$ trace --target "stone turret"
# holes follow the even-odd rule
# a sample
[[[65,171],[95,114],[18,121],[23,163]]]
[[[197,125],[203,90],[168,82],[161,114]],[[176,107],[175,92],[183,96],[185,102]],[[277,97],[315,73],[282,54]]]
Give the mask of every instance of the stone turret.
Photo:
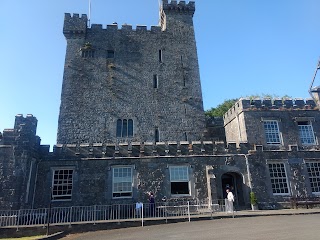
[[[70,13],[66,13],[65,16],[64,20],[63,33],[64,34],[66,38],[71,38],[84,37],[86,33],[88,19],[86,14],[82,14],[81,18],[79,15],[80,14],[73,14],[73,16],[72,17]]]
[[[172,31],[177,29],[184,25],[187,26],[188,24],[191,28],[193,26],[193,22],[192,18],[194,14],[195,10],[195,3],[191,0],[187,5],[185,1],[180,1],[179,3],[176,1],[172,1],[168,4],[168,0],[164,0],[162,4],[162,8],[160,10],[161,19],[160,24],[163,31],[165,30]]]

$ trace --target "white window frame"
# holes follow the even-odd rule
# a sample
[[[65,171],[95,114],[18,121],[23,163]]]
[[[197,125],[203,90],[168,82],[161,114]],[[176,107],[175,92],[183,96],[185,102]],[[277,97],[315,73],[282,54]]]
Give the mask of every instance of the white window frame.
[[[290,185],[288,179],[286,168],[286,166],[284,162],[271,162],[271,161],[267,163],[268,165],[269,176],[270,178],[271,188],[273,195],[278,195],[283,196],[290,195]],[[283,189],[287,189],[287,192],[279,193],[280,192],[275,192],[275,190],[279,190],[281,191]],[[273,169],[277,170],[278,168],[282,169],[283,167],[284,171],[272,171],[271,173],[271,169]],[[280,184],[284,184],[285,183],[287,187],[280,187]],[[271,186],[273,185],[279,185],[275,187]],[[281,175],[283,174],[286,176],[278,176]],[[270,165],[272,165],[272,168],[270,168]],[[273,181],[274,179],[274,183]]]
[[[52,175],[51,196],[51,200],[54,201],[71,201],[72,199],[73,186],[74,172],[75,172],[74,168],[66,167],[63,167],[59,168],[53,168],[52,171]],[[65,175],[64,171],[68,171],[68,176],[70,176],[70,171],[72,171],[71,174],[71,180],[70,177],[66,179],[65,180],[64,175]],[[62,190],[56,189],[60,187],[66,187],[66,189],[60,189]],[[55,194],[57,190],[58,191],[62,192],[62,194]],[[55,176],[58,176],[56,180]],[[59,176],[63,176],[60,179]],[[70,193],[67,192],[71,191],[70,192]]]
[[[272,145],[278,145],[282,144],[282,140],[280,131],[279,126],[278,120],[263,120],[263,124],[264,130],[265,135],[266,143]],[[274,128],[275,129],[270,129],[269,126],[273,126]],[[279,139],[279,141],[275,141],[274,139]]]
[[[320,161],[308,161],[306,163],[308,174],[312,194],[319,195],[320,195]],[[316,190],[318,191],[313,191]]]
[[[113,166],[112,169],[112,197],[113,199],[132,198],[133,196],[133,166],[129,165],[130,166],[125,165],[123,166]],[[121,170],[128,169],[129,169],[131,173],[131,176],[130,176],[124,177],[126,176],[115,177],[116,170]],[[120,185],[120,183],[125,184],[127,184],[126,188],[127,187],[130,186],[128,190],[125,191],[121,190],[120,191],[115,188],[119,188],[120,187],[115,185],[118,184]],[[131,194],[128,196],[121,196],[122,193]],[[120,196],[115,196],[115,194],[120,194]],[[125,186],[122,186],[122,188],[125,188]],[[117,172],[120,173],[119,171]]]
[[[300,140],[302,145],[316,145],[316,140],[315,135],[313,129],[313,127],[310,121],[298,121],[297,123],[298,125],[299,135]],[[309,123],[305,125],[301,125],[298,123],[303,123],[301,122],[307,122]]]
[[[174,166],[169,166],[170,184],[170,194],[173,196],[190,196],[191,194],[191,185],[190,181],[189,170],[190,166],[186,165],[178,165]],[[186,194],[176,194],[172,193],[171,184],[173,182],[187,182],[188,184],[188,193]],[[178,175],[181,174],[180,176]]]

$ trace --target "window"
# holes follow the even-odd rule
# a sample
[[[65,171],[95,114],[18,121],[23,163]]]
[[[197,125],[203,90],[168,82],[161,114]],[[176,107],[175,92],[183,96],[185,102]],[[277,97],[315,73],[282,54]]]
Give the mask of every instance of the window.
[[[316,194],[320,194],[320,162],[307,162],[306,164],[309,177],[309,179],[311,187],[312,193]]]
[[[300,121],[299,123],[298,121],[298,126],[300,139],[302,144],[305,145],[315,145],[316,143],[314,135],[313,128],[310,122],[308,121]]]
[[[94,52],[95,54],[94,50],[90,49],[88,50],[82,50],[81,53],[82,58],[94,58]]]
[[[158,75],[154,74],[156,75],[153,75],[153,88],[156,88],[154,89],[158,88]]]
[[[114,167],[112,170],[113,192],[113,198],[119,198],[132,197],[132,185],[133,181],[132,166],[122,166],[118,167]]]
[[[116,136],[119,137],[133,137],[133,120],[131,119],[118,119],[117,121],[116,132]]]
[[[155,142],[160,142],[160,137],[159,130],[156,126],[155,131]]]
[[[113,50],[107,50],[107,58],[114,58],[114,56],[115,54]]]
[[[159,62],[162,63],[163,61],[163,55],[162,50],[159,50]]]
[[[71,200],[72,195],[73,175],[73,169],[58,169],[53,171],[52,193],[52,200]]]
[[[269,168],[270,177],[271,181],[272,189],[274,195],[288,195],[289,193],[289,189],[286,174],[284,163],[270,163],[268,164]]]
[[[264,127],[266,140],[267,144],[281,144],[280,134],[278,125],[278,121],[274,120],[267,120],[269,121],[264,121]]]
[[[189,182],[188,166],[171,166],[169,167],[170,173],[170,178],[171,190],[171,194],[176,195],[190,195]]]

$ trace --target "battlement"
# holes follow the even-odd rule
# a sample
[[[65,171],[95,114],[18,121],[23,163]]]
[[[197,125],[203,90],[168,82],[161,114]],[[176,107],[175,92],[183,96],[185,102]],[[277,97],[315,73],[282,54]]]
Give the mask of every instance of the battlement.
[[[153,33],[161,32],[161,27],[159,26],[151,26],[150,30],[146,25],[137,25],[135,29],[134,29],[132,25],[124,24],[119,28],[118,24],[108,24],[105,26],[101,24],[92,24],[90,29],[95,31],[95,30],[99,31],[100,30],[107,31],[111,31],[116,32],[114,31],[132,32],[130,31],[139,33],[142,32],[155,32]]]
[[[307,99],[305,100],[300,98],[292,99],[272,99],[268,98],[264,99],[255,99],[241,98],[238,102],[225,113],[223,117],[226,123],[228,120],[232,120],[235,116],[243,111],[276,111],[297,110],[319,110],[315,103],[313,99]]]
[[[63,30],[63,34],[64,34],[66,38],[78,37],[85,36],[87,27],[88,19],[86,14],[82,14],[81,17],[77,14],[73,13],[72,17],[70,13],[65,13]]]
[[[58,144],[53,147],[53,156],[63,157],[65,158],[78,156],[84,158],[106,158],[129,157],[150,157],[173,156],[184,156],[207,155],[223,155],[233,153],[247,153],[249,149],[248,143],[241,143],[239,148],[237,148],[235,143],[229,143],[227,149],[224,142],[200,141],[183,141],[177,142],[173,141],[171,142],[156,142],[158,143],[146,142],[143,143],[137,142],[110,144],[105,143],[85,144]]]
[[[166,12],[170,12],[168,11],[174,12],[189,13],[193,15],[195,11],[195,2],[193,1],[188,2],[190,3],[186,3],[186,1],[179,1],[179,2],[172,0],[169,4],[168,0],[163,0],[162,7],[163,11]]]
[[[36,134],[37,124],[37,120],[32,114],[28,114],[24,118],[22,114],[17,114],[15,118],[14,128],[12,129],[5,129],[3,130],[3,134],[1,142],[1,144],[6,145],[17,144],[21,143],[26,144],[24,143],[29,143],[33,145],[40,145],[40,139]]]

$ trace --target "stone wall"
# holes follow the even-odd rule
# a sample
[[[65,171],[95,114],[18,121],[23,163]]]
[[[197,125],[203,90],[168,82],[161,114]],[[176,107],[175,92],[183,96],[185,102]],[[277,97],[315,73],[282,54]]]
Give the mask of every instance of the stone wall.
[[[162,17],[165,21],[161,24],[166,24],[165,30],[161,31],[161,27],[151,27],[151,31],[144,26],[138,26],[134,31],[130,25],[125,25],[118,29],[118,24],[110,24],[105,29],[100,25],[94,24],[90,27],[86,27],[87,18],[83,14],[80,19],[78,14],[66,14],[63,32],[67,40],[67,45],[58,130],[58,143],[69,143],[122,142],[132,141],[147,142],[154,142],[156,128],[159,132],[160,141],[178,141],[189,140],[193,141],[201,139],[205,128],[205,120],[203,108],[196,44],[192,19],[194,10],[194,3],[177,2],[173,1],[169,3],[163,2]],[[133,136],[128,138],[116,136],[117,119],[133,119]],[[82,51],[93,51],[94,57],[82,57]],[[113,51],[114,56],[108,57],[109,51]],[[179,11],[173,10],[179,7]]]
[[[320,121],[320,113],[312,100],[305,100],[299,99],[293,100],[289,99],[285,100],[274,100],[273,102],[269,99],[262,100],[256,99],[257,100],[241,99],[224,115],[224,123],[227,142],[235,142],[238,144],[241,142],[247,142],[250,144],[255,144],[267,146],[263,123],[264,120],[274,120],[278,121],[281,137],[283,141],[282,147],[288,149],[290,145],[298,145],[303,148],[299,136],[297,121],[310,121],[311,123],[316,137],[320,137],[320,127],[316,122]]]
[[[40,138],[36,135],[37,119],[31,115],[24,117],[20,114],[16,116],[14,127],[13,129],[5,129],[3,132],[3,136],[0,142],[0,209],[10,209],[31,208],[34,189],[34,185],[36,178],[36,169],[39,158],[40,142]]]

